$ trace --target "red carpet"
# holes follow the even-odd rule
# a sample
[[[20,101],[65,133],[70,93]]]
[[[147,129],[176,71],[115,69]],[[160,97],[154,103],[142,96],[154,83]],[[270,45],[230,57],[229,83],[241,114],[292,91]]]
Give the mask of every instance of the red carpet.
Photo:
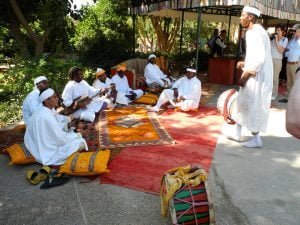
[[[140,147],[130,147],[124,148],[120,154],[115,157],[109,165],[110,172],[101,176],[101,183],[105,183],[122,186],[132,189],[153,193],[159,193],[160,184],[160,180],[164,172],[172,168],[189,164],[194,165],[201,165],[207,172],[210,166],[216,143],[221,127],[223,120],[221,116],[217,113],[216,109],[207,107],[200,107],[199,112],[193,112],[189,113],[177,112],[170,110],[160,116],[160,121],[170,134],[176,141],[175,145],[150,146]]]

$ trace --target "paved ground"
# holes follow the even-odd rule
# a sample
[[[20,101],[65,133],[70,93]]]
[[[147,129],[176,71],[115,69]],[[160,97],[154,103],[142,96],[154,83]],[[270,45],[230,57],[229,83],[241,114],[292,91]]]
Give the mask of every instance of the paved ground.
[[[299,174],[300,166],[300,154],[299,141],[287,134],[284,127],[285,119],[285,110],[272,109],[268,131],[263,138],[264,147],[260,149],[247,149],[240,147],[238,143],[228,141],[222,134],[219,139],[209,177],[210,186],[215,204],[217,225],[300,225],[300,178]],[[68,183],[62,186],[42,191],[38,186],[29,185],[25,177],[25,170],[39,167],[34,165],[26,166],[8,166],[8,157],[0,154],[0,224],[7,225],[88,225],[117,225],[121,224],[132,225],[161,225],[169,223],[160,217],[159,198],[157,196],[109,185],[100,185],[98,180],[87,183],[80,183],[86,178],[74,178]],[[228,132],[233,128],[224,124],[223,131]],[[243,131],[246,138],[250,136],[249,132]],[[284,108],[284,104],[278,108]]]

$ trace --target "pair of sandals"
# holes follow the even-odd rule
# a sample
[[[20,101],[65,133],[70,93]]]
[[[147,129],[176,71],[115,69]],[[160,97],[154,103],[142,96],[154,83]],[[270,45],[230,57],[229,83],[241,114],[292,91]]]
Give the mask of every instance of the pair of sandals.
[[[39,172],[32,170],[27,171],[26,176],[28,180],[31,184],[36,185],[40,183],[41,181],[45,181],[44,182],[40,187],[41,189],[45,189],[61,185],[65,183],[69,180],[69,177],[64,176],[63,174],[59,174],[57,170],[53,172],[51,172],[51,168],[48,166],[43,166],[39,171]]]

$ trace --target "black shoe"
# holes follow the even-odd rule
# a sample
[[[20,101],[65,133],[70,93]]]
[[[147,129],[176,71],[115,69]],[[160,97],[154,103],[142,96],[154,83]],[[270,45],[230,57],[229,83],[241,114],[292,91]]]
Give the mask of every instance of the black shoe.
[[[49,177],[45,180],[44,185],[43,183],[40,187],[40,189],[47,189],[53,187],[62,185],[66,183],[70,180],[70,177],[64,176],[60,176],[62,177]]]
[[[286,103],[288,102],[288,99],[281,99],[277,102]]]

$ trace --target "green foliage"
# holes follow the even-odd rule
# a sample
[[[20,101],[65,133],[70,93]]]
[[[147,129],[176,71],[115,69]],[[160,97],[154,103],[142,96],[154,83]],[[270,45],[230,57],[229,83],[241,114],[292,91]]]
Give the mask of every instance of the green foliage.
[[[18,48],[13,49],[6,47],[10,52],[5,55],[14,55],[17,53],[23,57],[28,57],[45,52],[57,53],[57,51],[61,52],[70,49],[69,38],[73,33],[72,24],[70,22],[69,15],[74,15],[71,9],[71,1],[61,0],[16,0],[16,5],[20,8],[21,12],[25,19],[23,22],[28,23],[28,27],[21,25],[21,23],[13,9],[9,0],[2,0],[0,3],[0,37],[2,29],[8,29],[10,33],[5,35],[5,47],[13,38],[15,43]],[[37,40],[43,40],[45,38],[42,48],[37,47]],[[36,35],[30,35],[30,28],[34,33]],[[37,36],[36,40],[33,39]]]
[[[121,3],[124,1],[100,0],[93,6],[83,9],[82,18],[76,25],[76,35],[72,40],[82,62],[88,65],[95,66],[100,66],[104,67],[112,65],[125,59],[130,57],[133,40],[132,29],[130,25],[128,16],[124,12],[124,7]]]
[[[47,57],[43,57],[37,60],[18,60],[15,67],[12,68],[7,72],[0,74],[0,124],[8,124],[12,122],[18,122],[21,118],[21,106],[24,99],[28,93],[32,91],[34,87],[33,80],[39,76],[46,76],[49,81],[49,85],[60,94],[62,93],[64,87],[68,81],[68,70],[74,66],[80,66],[85,72],[84,77],[90,84],[94,78],[94,69],[83,67],[77,60],[64,58]]]
[[[21,105],[20,105],[16,102],[5,102],[7,103],[0,102],[0,128],[3,127],[16,123],[17,121],[21,121],[22,117]]]

